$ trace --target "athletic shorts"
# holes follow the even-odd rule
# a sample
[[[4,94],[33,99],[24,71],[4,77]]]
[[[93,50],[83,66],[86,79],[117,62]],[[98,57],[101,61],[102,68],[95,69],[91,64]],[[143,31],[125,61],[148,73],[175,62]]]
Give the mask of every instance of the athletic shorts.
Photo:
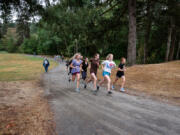
[[[117,72],[116,77],[118,78],[122,78],[120,77],[124,76],[124,72]]]
[[[72,73],[72,75],[80,74],[80,72],[74,72],[76,73]]]
[[[105,71],[104,70],[102,74],[104,78],[105,75],[110,76],[110,73]]]
[[[90,70],[90,74],[94,73],[97,77],[97,72],[91,71]]]

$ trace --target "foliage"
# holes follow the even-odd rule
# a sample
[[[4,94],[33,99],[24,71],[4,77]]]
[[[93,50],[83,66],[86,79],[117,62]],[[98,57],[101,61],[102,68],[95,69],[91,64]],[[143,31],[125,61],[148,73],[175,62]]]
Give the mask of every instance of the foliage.
[[[9,52],[16,52],[17,50],[16,42],[16,38],[15,29],[13,28],[9,28],[7,31],[7,33],[2,39],[0,43],[0,48],[1,50],[5,50]]]
[[[17,42],[16,40],[17,49],[24,53],[48,54],[52,55],[59,54],[71,57],[76,52],[80,52],[85,56],[92,57],[93,53],[100,52],[101,57],[105,57],[108,53],[113,53],[116,60],[123,56],[127,57],[128,44],[128,40],[129,26],[128,1],[112,0],[103,1],[99,0],[63,0],[54,4],[47,0],[45,1],[46,5],[44,8],[36,0],[33,5],[30,1],[24,0],[19,4],[17,3],[13,5],[18,13],[18,18],[15,24],[17,31]],[[137,42],[136,43],[136,54],[137,56],[136,63],[151,63],[164,62],[167,48],[167,42],[170,26],[173,29],[171,46],[169,56],[170,54],[174,60],[178,53],[179,37],[180,29],[179,24],[180,8],[176,0],[168,1],[160,0],[155,1],[147,0],[137,0],[136,13]],[[41,19],[37,22],[30,22],[30,19],[38,14]],[[4,13],[10,14],[8,10],[4,10]],[[1,28],[5,28],[5,23],[3,23]],[[173,21],[173,26],[171,23],[171,17]],[[5,19],[10,18],[8,15]],[[8,47],[4,47],[5,51]]]

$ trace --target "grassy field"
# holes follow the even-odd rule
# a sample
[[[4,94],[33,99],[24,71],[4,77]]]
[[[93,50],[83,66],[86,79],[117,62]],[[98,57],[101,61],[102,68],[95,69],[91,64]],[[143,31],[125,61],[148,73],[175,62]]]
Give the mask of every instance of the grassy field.
[[[43,59],[37,57],[27,56],[19,54],[9,54],[5,52],[1,52],[0,55],[0,135],[27,135],[25,134],[40,135],[51,134],[54,132],[53,115],[50,110],[47,100],[43,96],[44,91],[41,85],[40,76],[44,71],[42,64]],[[58,65],[54,61],[50,61],[50,69]]]
[[[44,71],[42,64],[43,58],[40,58],[31,56],[27,56],[19,54],[12,54],[4,53],[0,53],[0,81],[10,81],[27,80],[33,80],[38,78],[41,73],[45,72]],[[50,70],[58,64],[53,61],[50,61]]]
[[[127,67],[127,70],[125,74],[126,76],[126,81],[125,88],[128,89],[127,92],[129,94],[144,95],[155,97],[159,99],[163,99],[163,100],[172,102],[177,104],[180,105],[180,61],[174,61],[172,62],[163,63],[157,64],[137,65],[131,67]],[[111,76],[112,80],[112,82],[115,78],[117,69],[113,71]],[[99,77],[102,78],[102,72],[101,70],[98,74]],[[117,90],[118,90],[120,85],[120,81],[118,82],[117,83]]]

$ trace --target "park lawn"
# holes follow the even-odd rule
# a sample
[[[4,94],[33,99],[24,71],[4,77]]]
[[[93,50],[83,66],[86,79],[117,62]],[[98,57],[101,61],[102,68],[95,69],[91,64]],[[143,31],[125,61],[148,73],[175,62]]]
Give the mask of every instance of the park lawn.
[[[38,135],[53,134],[55,130],[54,131],[53,115],[50,110],[47,100],[43,96],[43,92],[44,92],[40,78],[41,74],[44,72],[42,64],[42,58],[35,57],[18,54],[9,54],[4,52],[0,54],[0,135],[27,135],[33,134],[33,135],[37,134]],[[50,70],[58,64],[50,60]]]
[[[147,96],[165,101],[165,102],[174,103],[178,105],[180,105],[180,61],[173,61],[171,62],[156,64],[136,65],[131,67],[127,67],[127,70],[125,74],[126,76],[126,81],[125,88],[127,89],[127,93],[130,94],[141,96]],[[111,76],[112,82],[115,78],[117,69],[112,72]],[[119,90],[120,83],[120,79],[117,83],[116,89]],[[99,71],[98,74],[99,77],[102,78],[102,71]]]
[[[18,54],[0,53],[0,81],[11,81],[28,80],[33,80],[39,78],[40,74],[42,74],[44,71],[42,64],[43,58],[36,57],[23,55],[19,54]],[[55,62],[50,60],[50,69],[51,69],[56,66],[57,66],[57,62],[56,64]]]

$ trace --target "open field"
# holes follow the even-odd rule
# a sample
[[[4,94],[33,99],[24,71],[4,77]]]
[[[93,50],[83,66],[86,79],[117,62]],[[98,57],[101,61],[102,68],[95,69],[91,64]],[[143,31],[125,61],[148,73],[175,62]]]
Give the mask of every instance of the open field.
[[[168,102],[172,102],[176,104],[180,105],[180,61],[174,61],[172,62],[157,64],[137,65],[136,65],[132,67],[128,67],[126,73],[125,72],[126,77],[126,81],[125,88],[128,89],[127,93],[130,94],[141,95],[146,96],[150,96],[154,97],[158,99],[161,99]],[[115,78],[116,70],[114,70],[111,76],[112,80],[116,79]],[[101,71],[98,74],[99,77],[102,78]],[[117,82],[117,87],[119,87],[120,82],[121,81]]]
[[[43,88],[41,87],[40,76],[44,71],[42,65],[42,58],[36,58],[19,54],[15,54],[1,53],[0,56],[0,124],[0,135],[36,135],[34,134],[40,135],[53,134],[54,130],[53,120],[53,115],[50,111],[47,101],[43,96]],[[52,61],[51,62],[50,68],[54,67],[58,64]]]
[[[43,59],[41,58],[28,56],[17,54],[0,53],[0,81],[10,81],[27,80],[33,80],[39,78],[39,75],[43,73],[44,71],[42,64]],[[50,60],[50,69],[51,69],[58,64]]]

